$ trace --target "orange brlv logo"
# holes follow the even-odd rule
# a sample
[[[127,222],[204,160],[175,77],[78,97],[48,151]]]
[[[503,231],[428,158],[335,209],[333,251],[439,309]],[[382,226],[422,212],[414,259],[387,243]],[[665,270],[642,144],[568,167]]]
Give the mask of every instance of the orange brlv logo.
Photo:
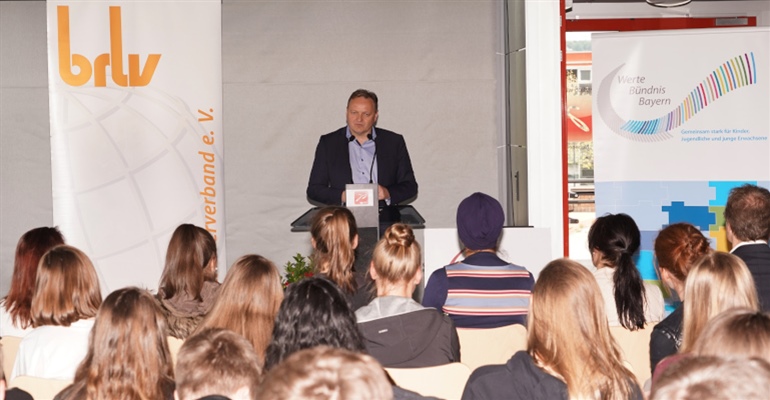
[[[160,54],[149,54],[144,69],[140,69],[139,54],[128,54],[128,75],[124,74],[122,39],[121,8],[116,6],[109,7],[110,17],[110,53],[104,53],[97,56],[92,66],[89,60],[81,54],[71,54],[69,16],[69,6],[57,6],[59,54],[59,69],[60,75],[64,82],[72,86],[81,86],[89,82],[93,71],[95,87],[106,87],[106,68],[110,65],[112,79],[118,86],[147,86],[151,80],[161,56]],[[73,66],[78,67],[79,71],[76,75],[72,70]]]
[[[369,192],[367,191],[357,191],[355,192],[354,193],[354,205],[365,205],[369,204]]]

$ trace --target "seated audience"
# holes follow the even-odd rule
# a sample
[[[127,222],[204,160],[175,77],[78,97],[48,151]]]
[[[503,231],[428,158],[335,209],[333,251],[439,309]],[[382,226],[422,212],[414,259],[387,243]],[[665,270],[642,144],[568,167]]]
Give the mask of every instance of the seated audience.
[[[532,289],[534,282],[532,274],[523,267],[502,260],[496,253],[505,218],[502,207],[497,200],[485,194],[477,192],[464,199],[457,208],[457,233],[463,248],[462,252],[464,260],[444,267],[435,271],[427,281],[422,302],[424,306],[435,308],[448,314],[458,328],[492,328],[514,324],[525,324]]]
[[[697,356],[684,359],[677,363],[677,368],[671,368],[661,375],[657,384],[653,389],[650,398],[652,400],[731,400],[737,399],[746,400],[766,400],[770,391],[770,364],[761,359],[726,359],[710,356]]]
[[[669,226],[660,231],[654,243],[655,255],[661,280],[667,287],[674,291],[679,299],[683,298],[686,278],[691,267],[698,259],[712,251],[708,239],[693,225],[686,223],[676,223]],[[681,344],[682,336],[683,307],[681,305],[662,321],[654,326],[650,339],[650,362],[652,373],[660,360],[677,352]]]
[[[56,227],[39,227],[31,230],[22,235],[17,244],[14,261],[14,267],[9,289],[7,295],[0,303],[0,337],[9,336],[23,337],[32,330],[32,321],[30,312],[38,265],[41,257],[49,250],[55,246],[64,244],[64,238]]]
[[[54,400],[100,399],[173,399],[174,385],[173,365],[168,347],[165,320],[153,296],[145,290],[134,287],[127,287],[109,294],[98,311],[95,323],[90,336],[88,353],[76,372],[74,382],[57,395]]]
[[[742,259],[746,264],[754,279],[762,309],[770,312],[770,248],[768,244],[770,237],[770,190],[754,185],[747,184],[731,190],[727,200],[724,212],[726,235],[732,246],[731,253]]]
[[[72,380],[78,365],[87,354],[89,334],[94,324],[94,319],[102,301],[97,274],[91,261],[83,252],[71,246],[61,245],[51,249],[42,257],[38,268],[31,308],[33,330],[24,337],[20,344],[12,373],[12,378],[23,375],[51,379]]]
[[[342,349],[325,346],[319,346],[295,352],[268,373],[259,390],[258,398],[262,400],[303,400],[307,399],[326,400],[393,399],[393,391],[384,371],[374,358],[366,355]]]
[[[229,330],[217,328],[209,328],[189,337],[182,346],[179,352],[176,367],[176,400],[196,400],[202,398],[220,398],[214,396],[223,396],[232,400],[255,400],[262,373],[258,356],[250,342],[243,337]]]
[[[412,368],[433,366],[460,361],[459,340],[452,319],[433,308],[425,308],[410,297],[422,279],[421,256],[420,248],[410,227],[400,223],[389,227],[382,238],[377,244],[373,252],[370,274],[376,285],[377,297],[368,305],[356,311],[356,317],[365,341],[368,352],[386,367]]]
[[[504,365],[482,366],[474,371],[467,382],[462,399],[567,399],[590,398],[615,399],[643,399],[642,394],[633,374],[624,365],[621,351],[611,336],[600,289],[588,269],[573,261],[566,259],[559,259],[551,262],[543,269],[533,289],[529,319],[527,350],[518,352]]]
[[[646,323],[660,321],[664,313],[664,299],[658,286],[644,282],[633,260],[634,255],[640,247],[640,231],[632,218],[625,214],[608,214],[596,219],[588,232],[588,246],[591,253],[593,265],[597,268],[594,274],[603,296],[610,326],[622,326],[629,330],[643,329]]]
[[[358,237],[356,221],[351,211],[343,207],[326,207],[319,210],[313,218],[311,225],[311,241],[313,249],[312,257],[316,274],[326,278],[338,285],[342,290],[354,311],[368,303],[372,297],[366,277],[366,271],[355,271],[354,266],[358,244]]]
[[[744,308],[732,308],[717,315],[708,322],[693,346],[692,353],[697,356],[716,356],[726,358],[749,358],[753,357],[760,358],[770,363],[770,314],[759,312],[755,310]]]
[[[169,334],[177,338],[184,339],[193,331],[212,307],[217,297],[220,285],[217,281],[217,252],[215,240],[209,232],[202,228],[189,224],[181,224],[174,232],[170,240],[166,255],[165,266],[161,276],[157,297],[160,303],[169,328]]]
[[[20,389],[16,388],[7,389],[7,384],[3,368],[4,362],[3,363],[4,358],[2,344],[0,341],[0,400],[33,400],[33,397],[28,393]]]
[[[711,318],[726,310],[737,307],[744,307],[755,311],[759,311],[759,303],[755,286],[750,273],[744,262],[732,254],[717,251],[708,254],[697,261],[689,273],[685,284],[684,313],[682,333],[682,343],[678,353],[661,360],[656,368],[652,378],[653,388],[663,369],[679,360],[686,354],[691,352],[702,331]]]
[[[209,314],[205,317],[197,328],[196,333],[208,328],[219,328],[228,329],[248,339],[252,344],[259,357],[261,367],[264,361],[265,351],[272,335],[274,321],[284,295],[279,272],[272,262],[258,255],[245,255],[236,260],[228,271],[218,297]]]

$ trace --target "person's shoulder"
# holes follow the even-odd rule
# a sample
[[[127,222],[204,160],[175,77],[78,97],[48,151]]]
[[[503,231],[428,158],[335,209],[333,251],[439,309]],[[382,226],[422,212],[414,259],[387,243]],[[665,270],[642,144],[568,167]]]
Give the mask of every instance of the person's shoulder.
[[[377,135],[377,139],[390,140],[403,140],[403,136],[400,134],[390,130],[384,129],[377,127],[373,128],[375,129]]]
[[[322,135],[320,138],[321,141],[330,141],[344,139],[345,137],[346,131],[346,127],[344,126],[332,132],[330,132]]]

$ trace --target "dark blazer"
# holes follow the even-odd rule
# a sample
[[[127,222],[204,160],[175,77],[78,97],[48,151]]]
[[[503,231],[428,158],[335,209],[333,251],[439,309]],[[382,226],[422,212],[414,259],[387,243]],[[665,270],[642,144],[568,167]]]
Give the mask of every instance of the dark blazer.
[[[742,259],[747,265],[754,279],[762,310],[766,312],[770,311],[770,246],[761,242],[756,244],[749,244],[743,245],[735,249],[732,253]]]
[[[311,171],[307,189],[307,197],[312,201],[328,205],[339,205],[341,201],[341,196],[347,184],[353,183],[348,148],[349,141],[346,137],[346,126],[334,132],[321,136],[316,149],[315,157]],[[378,183],[388,189],[391,197],[391,205],[402,203],[415,197],[418,189],[405,141],[401,135],[381,128],[376,128],[376,151],[378,174]]]

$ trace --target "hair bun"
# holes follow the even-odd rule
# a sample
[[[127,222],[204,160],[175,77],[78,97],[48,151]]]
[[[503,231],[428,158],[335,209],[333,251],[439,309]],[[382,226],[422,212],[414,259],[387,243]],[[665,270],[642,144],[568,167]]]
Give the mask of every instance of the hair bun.
[[[386,230],[385,235],[386,240],[389,245],[396,245],[405,247],[409,247],[415,242],[415,238],[412,229],[408,226],[402,223],[398,223],[393,225]]]

